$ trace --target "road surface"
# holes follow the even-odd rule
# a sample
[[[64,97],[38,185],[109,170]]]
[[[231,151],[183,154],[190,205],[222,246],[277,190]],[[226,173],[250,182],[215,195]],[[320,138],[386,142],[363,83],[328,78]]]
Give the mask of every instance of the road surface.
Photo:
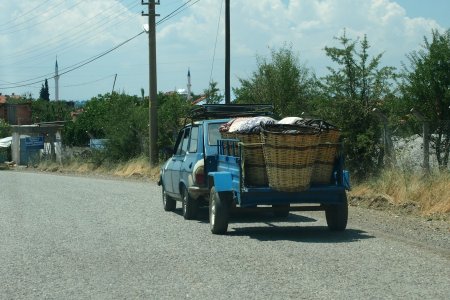
[[[0,299],[259,299],[450,299],[450,232],[437,232],[420,224],[399,227],[399,218],[368,210],[350,208],[349,229],[342,233],[328,232],[323,212],[305,213],[291,213],[287,219],[273,217],[269,214],[250,214],[232,216],[228,235],[223,236],[212,235],[209,230],[207,210],[202,210],[199,220],[187,221],[182,218],[179,204],[176,212],[163,212],[160,188],[153,183],[147,182],[7,171],[0,171]]]

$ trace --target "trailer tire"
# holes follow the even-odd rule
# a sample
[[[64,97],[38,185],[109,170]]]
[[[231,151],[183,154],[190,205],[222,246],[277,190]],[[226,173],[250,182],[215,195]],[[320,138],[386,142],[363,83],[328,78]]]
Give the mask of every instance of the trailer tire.
[[[346,193],[344,192],[341,197],[342,197],[342,203],[340,204],[330,205],[325,208],[325,212],[328,228],[332,231],[342,231],[346,229],[348,218],[348,205]]]
[[[229,219],[229,215],[232,198],[232,192],[216,192],[214,185],[211,189],[210,194],[209,211],[210,229],[213,234],[225,234],[227,231]]]
[[[165,190],[164,185],[162,185],[162,195],[163,207],[165,211],[174,211],[176,207],[176,200],[169,196],[167,194]]]
[[[198,201],[190,196],[186,187],[183,187],[182,202],[182,210],[184,219],[189,220],[195,219],[197,217],[198,209],[199,211],[199,206]]]
[[[274,212],[275,217],[280,217],[285,218],[289,216],[289,211],[290,213],[289,207],[290,209],[290,205],[289,203],[287,204],[275,204],[271,206],[274,208],[273,214]]]

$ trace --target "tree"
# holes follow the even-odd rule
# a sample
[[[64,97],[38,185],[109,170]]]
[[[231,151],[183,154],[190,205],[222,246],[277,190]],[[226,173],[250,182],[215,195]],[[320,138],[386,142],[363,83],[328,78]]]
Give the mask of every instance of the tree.
[[[239,79],[241,87],[233,89],[236,96],[236,103],[261,103],[274,104],[275,117],[281,117],[298,115],[309,110],[309,104],[312,98],[315,97],[316,81],[314,76],[309,69],[299,63],[299,59],[293,52],[291,47],[284,46],[279,49],[272,49],[270,59],[257,56],[257,69],[249,79]]]
[[[404,65],[401,88],[405,103],[411,108],[413,108],[420,112],[429,120],[431,132],[435,133],[430,138],[431,146],[435,151],[437,160],[440,168],[443,169],[447,167],[449,158],[450,148],[450,43],[450,29],[441,34],[438,30],[433,30],[432,33],[431,41],[424,37],[424,44],[421,50],[411,52],[407,57],[409,61],[409,66]]]
[[[50,97],[48,85],[48,82],[46,78],[45,81],[40,90],[40,96],[39,98],[43,100],[49,101],[50,100],[49,96]]]
[[[9,124],[5,121],[2,119],[0,119],[0,139],[5,137],[9,137],[11,134],[11,128]]]
[[[329,74],[323,78],[321,85],[324,99],[316,103],[315,107],[318,114],[336,123],[342,130],[342,134],[346,141],[347,162],[358,177],[362,178],[369,175],[380,167],[383,161],[384,151],[384,146],[381,142],[380,120],[372,112],[374,108],[383,110],[385,102],[392,98],[392,83],[395,76],[393,67],[380,67],[382,53],[370,58],[369,53],[370,46],[366,36],[359,43],[348,38],[345,33],[336,38],[342,47],[325,47],[326,54],[336,64],[337,68],[328,67]]]
[[[191,108],[192,104],[188,102],[177,93],[165,94],[160,93],[158,96],[159,107],[158,108],[158,145],[159,149],[170,148],[174,145],[179,130],[181,129],[185,122],[188,111]]]
[[[206,99],[206,103],[209,104],[218,104],[222,101],[224,97],[220,92],[219,88],[217,86],[218,83],[215,81],[211,81],[209,84],[209,85],[208,89],[205,89],[204,92],[203,92]]]

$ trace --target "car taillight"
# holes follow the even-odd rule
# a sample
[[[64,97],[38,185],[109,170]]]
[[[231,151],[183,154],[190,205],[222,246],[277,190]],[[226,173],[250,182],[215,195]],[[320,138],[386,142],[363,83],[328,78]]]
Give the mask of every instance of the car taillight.
[[[204,173],[204,169],[203,167],[199,167],[195,172],[194,176],[195,178],[195,183],[198,185],[203,185],[205,182]]]

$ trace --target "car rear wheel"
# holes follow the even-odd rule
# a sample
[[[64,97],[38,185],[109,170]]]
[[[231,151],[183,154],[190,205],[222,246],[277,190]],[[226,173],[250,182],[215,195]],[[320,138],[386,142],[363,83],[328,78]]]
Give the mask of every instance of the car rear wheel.
[[[165,211],[174,211],[176,207],[176,200],[167,195],[167,194],[163,185],[162,186],[162,195],[163,207]]]
[[[184,187],[183,192],[182,203],[183,217],[187,220],[195,219],[197,215],[199,207],[198,201],[190,196],[186,187]]]

